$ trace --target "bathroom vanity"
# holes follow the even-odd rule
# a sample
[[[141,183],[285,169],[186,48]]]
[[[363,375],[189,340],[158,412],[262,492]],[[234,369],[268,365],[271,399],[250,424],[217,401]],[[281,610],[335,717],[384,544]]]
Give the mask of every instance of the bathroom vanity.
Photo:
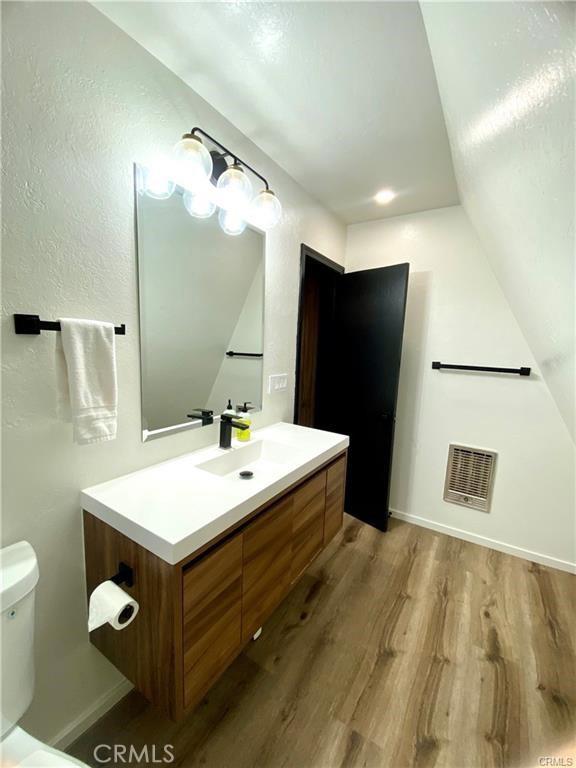
[[[177,720],[194,707],[267,619],[310,564],[342,526],[348,437],[288,424],[279,424],[255,432],[252,441],[224,451],[213,446],[85,490],[82,495],[88,594],[117,571],[121,561],[133,569],[133,587],[122,586],[141,606],[136,619],[121,632],[107,625],[91,632],[91,641],[147,698]],[[253,471],[252,480],[241,479],[239,472]]]

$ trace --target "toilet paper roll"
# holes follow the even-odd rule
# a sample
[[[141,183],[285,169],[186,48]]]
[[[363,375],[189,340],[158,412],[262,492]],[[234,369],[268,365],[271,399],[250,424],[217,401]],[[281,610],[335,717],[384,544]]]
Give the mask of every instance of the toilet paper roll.
[[[98,585],[90,595],[88,627],[90,632],[108,622],[115,630],[122,630],[132,622],[138,613],[139,605],[133,598],[112,581],[108,580]]]

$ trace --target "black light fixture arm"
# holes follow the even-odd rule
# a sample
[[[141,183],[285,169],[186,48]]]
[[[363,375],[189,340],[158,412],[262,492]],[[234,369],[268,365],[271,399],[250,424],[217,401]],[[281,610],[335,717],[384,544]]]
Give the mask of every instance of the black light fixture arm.
[[[228,156],[232,158],[235,164],[239,164],[247,168],[257,177],[262,181],[267,191],[271,190],[270,189],[268,182],[264,176],[263,176],[250,165],[240,158],[209,134],[199,127],[193,127],[191,131],[191,135],[200,134],[217,146]]]

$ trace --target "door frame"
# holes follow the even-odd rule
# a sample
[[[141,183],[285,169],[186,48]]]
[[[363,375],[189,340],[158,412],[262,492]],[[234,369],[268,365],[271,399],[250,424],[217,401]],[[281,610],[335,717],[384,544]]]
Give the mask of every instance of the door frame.
[[[301,243],[300,250],[300,268],[299,287],[298,310],[296,345],[295,386],[294,407],[293,420],[296,424],[298,415],[300,394],[300,382],[301,362],[300,357],[302,324],[303,316],[303,296],[306,274],[306,266],[311,261],[317,262],[333,270],[339,274],[344,274],[345,267],[333,261],[304,243]]]

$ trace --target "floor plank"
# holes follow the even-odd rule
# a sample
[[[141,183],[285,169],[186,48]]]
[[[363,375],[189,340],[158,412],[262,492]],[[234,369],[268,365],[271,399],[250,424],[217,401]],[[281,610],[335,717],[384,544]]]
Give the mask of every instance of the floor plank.
[[[263,635],[237,659],[195,711],[181,723],[173,724],[133,692],[79,739],[68,751],[96,767],[93,751],[98,743],[156,747],[158,755],[166,743],[174,746],[175,766],[221,768],[483,768],[537,766],[540,757],[573,757],[576,726],[576,653],[573,630],[576,625],[576,577],[396,520],[386,535],[347,516],[343,529],[265,625]],[[121,765],[142,765],[126,759]]]

